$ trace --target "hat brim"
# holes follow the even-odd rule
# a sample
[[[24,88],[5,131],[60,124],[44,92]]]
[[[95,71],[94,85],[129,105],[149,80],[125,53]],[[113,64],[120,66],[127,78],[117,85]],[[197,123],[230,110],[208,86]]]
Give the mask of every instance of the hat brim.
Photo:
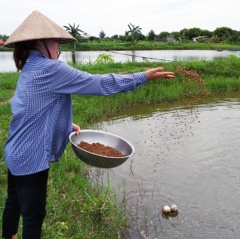
[[[16,40],[17,41],[13,41],[9,43],[6,41],[3,45],[4,47],[15,48],[15,43],[30,41],[34,40],[43,39],[56,39],[52,37],[51,38],[47,37],[42,37],[44,38],[40,37],[42,38],[32,38],[26,39],[22,41]],[[75,38],[73,39],[67,39],[55,38],[58,39],[60,44],[64,44],[71,43],[77,40]]]

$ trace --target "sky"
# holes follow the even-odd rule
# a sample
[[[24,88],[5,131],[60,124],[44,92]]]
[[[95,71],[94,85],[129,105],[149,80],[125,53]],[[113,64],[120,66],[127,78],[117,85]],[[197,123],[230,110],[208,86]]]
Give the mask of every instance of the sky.
[[[152,29],[156,35],[164,31],[170,32],[179,31],[187,27],[187,29],[196,27],[205,30],[213,31],[219,27],[228,27],[234,30],[240,31],[240,23],[239,0],[120,0],[116,1],[112,0],[43,0],[2,0],[0,8],[0,35],[5,35],[9,36],[33,11],[37,10],[52,20],[60,26],[79,25],[79,29],[85,32],[89,35],[98,37],[101,30],[109,37],[115,35],[123,35],[129,30],[128,25],[130,23],[141,28],[141,32],[146,36]]]

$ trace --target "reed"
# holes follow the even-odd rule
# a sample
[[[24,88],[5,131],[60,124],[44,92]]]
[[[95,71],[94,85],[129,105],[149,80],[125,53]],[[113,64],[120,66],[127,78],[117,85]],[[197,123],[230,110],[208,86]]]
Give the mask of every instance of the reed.
[[[156,102],[171,102],[185,97],[192,98],[192,103],[195,103],[196,97],[204,97],[220,93],[228,93],[240,90],[240,71],[238,67],[240,63],[240,59],[233,56],[227,58],[210,61],[195,61],[160,63],[136,63],[96,64],[90,63],[86,65],[78,65],[73,67],[92,73],[99,73],[103,74],[108,72],[123,73],[131,73],[140,71],[144,71],[149,68],[161,65],[165,70],[176,72],[176,79],[170,80],[162,80],[150,82],[131,93],[125,94],[122,93],[108,97],[94,96],[73,96],[73,112],[74,122],[78,123],[82,128],[89,128],[94,127],[94,124],[103,120],[107,120],[112,113],[116,113],[138,104],[150,104]],[[48,194],[47,215],[43,229],[43,239],[55,238],[60,239],[70,238],[74,239],[83,238],[96,238],[101,239],[106,238],[111,239],[121,238],[123,234],[127,232],[130,213],[123,203],[117,201],[116,196],[118,192],[113,192],[111,188],[111,182],[104,184],[90,178],[90,168],[83,164],[74,154],[70,145],[68,145],[62,158],[60,163],[52,164],[50,174],[48,185]],[[0,170],[0,206],[3,210],[6,193],[6,177],[7,169],[4,160],[3,146],[7,138],[8,127],[11,117],[10,105],[9,101],[13,95],[17,81],[18,73],[0,73],[0,86],[1,90],[0,95]],[[197,73],[200,78],[195,77],[191,78],[191,73]],[[184,69],[184,74],[178,69]]]

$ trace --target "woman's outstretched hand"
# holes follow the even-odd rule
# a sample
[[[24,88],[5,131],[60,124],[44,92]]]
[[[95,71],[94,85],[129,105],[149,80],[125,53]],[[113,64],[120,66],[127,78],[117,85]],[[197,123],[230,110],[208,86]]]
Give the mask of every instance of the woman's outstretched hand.
[[[163,71],[163,67],[156,67],[158,68],[153,68],[146,71],[147,79],[148,80],[154,80],[160,78],[175,78],[175,76],[173,72],[167,72]]]

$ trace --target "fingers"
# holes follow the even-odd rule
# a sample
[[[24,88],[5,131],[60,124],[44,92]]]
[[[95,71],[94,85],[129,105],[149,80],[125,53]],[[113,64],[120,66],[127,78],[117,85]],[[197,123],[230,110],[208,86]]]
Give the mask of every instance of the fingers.
[[[168,76],[175,77],[174,73],[172,72],[164,72],[164,75]]]
[[[160,78],[175,78],[175,76],[173,75],[166,75],[162,77]]]
[[[151,69],[147,71],[146,70],[147,75],[147,79],[150,80],[152,80],[160,78],[175,78],[175,77],[173,72],[165,72],[163,71],[163,67],[158,67],[156,68]]]
[[[160,74],[175,75],[174,74],[174,72],[162,72]]]
[[[76,135],[79,135],[80,133],[80,127],[77,125],[73,123],[72,126],[73,124],[73,131],[77,132],[76,133]]]
[[[158,71],[162,72],[163,71],[163,67],[159,67],[151,69],[156,72],[160,72]]]
[[[173,78],[175,78],[175,76],[173,72],[162,72],[161,76],[159,77]]]
[[[174,75],[174,73],[172,72],[162,72],[159,74],[164,75]]]
[[[76,130],[76,135],[79,135],[80,133],[80,128]]]

